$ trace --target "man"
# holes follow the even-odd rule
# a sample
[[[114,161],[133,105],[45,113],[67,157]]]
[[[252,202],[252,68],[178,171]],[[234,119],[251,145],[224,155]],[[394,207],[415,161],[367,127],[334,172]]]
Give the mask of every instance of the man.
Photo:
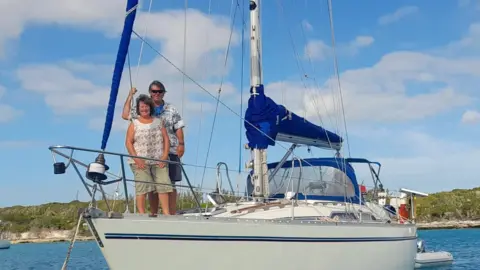
[[[155,80],[149,85],[149,93],[155,104],[155,110],[154,115],[161,118],[164,122],[170,141],[170,150],[169,157],[170,161],[181,163],[180,159],[184,154],[185,149],[184,142],[184,136],[183,129],[185,125],[181,116],[177,109],[171,104],[164,101],[164,96],[166,92],[165,86],[159,81]],[[182,180],[182,170],[180,164],[170,163],[169,166],[169,175],[173,186],[174,184]],[[137,90],[136,88],[132,88],[125,102],[122,114],[122,118],[129,121],[131,117],[131,101]],[[169,196],[170,214],[176,214],[177,191],[174,185],[173,193],[172,191]],[[158,195],[154,199],[156,207],[153,212],[155,215],[158,211]],[[132,117],[136,119],[137,115],[134,111]]]

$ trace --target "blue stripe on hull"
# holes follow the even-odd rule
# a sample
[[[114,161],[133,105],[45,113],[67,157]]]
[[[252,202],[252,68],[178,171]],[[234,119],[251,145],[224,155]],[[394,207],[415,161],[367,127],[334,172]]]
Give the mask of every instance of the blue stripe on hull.
[[[312,242],[317,243],[324,242],[328,243],[337,242],[388,242],[403,241],[416,240],[417,236],[405,237],[369,237],[347,238],[326,238],[304,237],[274,237],[252,236],[226,236],[204,235],[182,235],[160,234],[138,234],[116,233],[105,233],[106,239],[154,240],[163,240],[186,241],[224,241],[247,242]]]

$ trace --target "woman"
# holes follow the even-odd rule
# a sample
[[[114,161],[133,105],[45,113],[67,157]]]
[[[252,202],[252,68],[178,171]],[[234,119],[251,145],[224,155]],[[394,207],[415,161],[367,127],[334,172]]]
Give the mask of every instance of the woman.
[[[126,138],[126,147],[130,155],[144,157],[159,160],[168,160],[170,144],[167,132],[160,118],[153,117],[154,111],[154,104],[151,98],[143,94],[137,98],[136,107],[137,118],[132,120],[128,128]],[[157,193],[164,215],[170,215],[169,195],[173,190],[169,176],[167,163],[163,162],[134,158],[135,159],[128,159],[136,181],[143,181],[141,182],[135,182],[137,206],[139,213],[145,213],[145,195],[148,194],[150,205],[151,214],[156,216],[158,209],[158,205],[157,200],[153,200]],[[151,182],[151,184],[144,182]]]

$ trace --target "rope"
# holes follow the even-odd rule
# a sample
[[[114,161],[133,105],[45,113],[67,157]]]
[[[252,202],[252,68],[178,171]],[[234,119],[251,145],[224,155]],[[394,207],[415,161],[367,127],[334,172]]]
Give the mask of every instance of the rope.
[[[72,237],[65,260],[63,264],[62,269],[63,270],[67,269],[67,267],[74,244],[78,233],[83,219],[83,215],[81,214],[80,213],[78,220],[77,226],[75,232]]]

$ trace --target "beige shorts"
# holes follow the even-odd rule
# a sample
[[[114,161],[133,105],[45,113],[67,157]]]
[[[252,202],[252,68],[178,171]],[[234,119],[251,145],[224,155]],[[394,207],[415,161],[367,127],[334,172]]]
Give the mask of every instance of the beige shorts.
[[[161,169],[158,165],[146,165],[144,169],[138,169],[135,164],[129,164],[134,174],[135,181],[143,181],[141,182],[135,182],[136,195],[142,195],[154,191],[158,193],[168,193],[173,191],[173,187],[171,186],[171,182],[169,176],[168,165]],[[144,183],[148,181],[150,183]]]

